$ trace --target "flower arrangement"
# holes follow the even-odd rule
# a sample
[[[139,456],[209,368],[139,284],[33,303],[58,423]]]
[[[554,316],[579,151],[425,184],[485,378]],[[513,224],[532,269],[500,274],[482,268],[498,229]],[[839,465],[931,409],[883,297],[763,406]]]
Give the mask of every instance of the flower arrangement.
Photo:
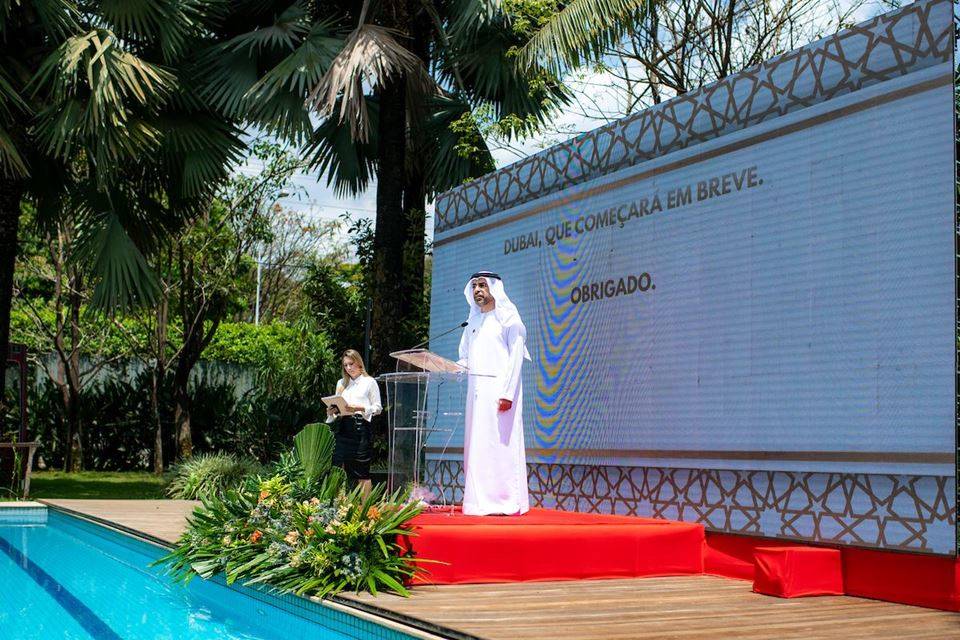
[[[387,497],[382,487],[376,487],[364,498],[360,487],[346,491],[343,471],[329,466],[333,437],[326,425],[308,425],[298,437],[294,453],[283,456],[270,477],[250,476],[239,488],[205,498],[202,506],[195,511],[176,549],[161,561],[186,582],[196,575],[206,578],[223,572],[228,583],[263,584],[281,591],[322,596],[348,589],[375,593],[384,589],[407,595],[403,582],[414,574],[416,569],[408,552],[399,544],[398,536],[410,534],[402,526],[421,511],[418,503],[410,503],[402,492]],[[304,463],[303,456],[314,456]]]
[[[420,505],[422,507],[428,507],[437,497],[432,491],[425,487],[415,484],[411,486],[409,493],[409,500]]]

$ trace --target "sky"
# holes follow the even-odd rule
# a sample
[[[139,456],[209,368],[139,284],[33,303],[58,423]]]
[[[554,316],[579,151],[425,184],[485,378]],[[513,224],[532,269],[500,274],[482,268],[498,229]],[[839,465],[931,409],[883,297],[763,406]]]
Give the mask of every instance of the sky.
[[[340,198],[326,185],[325,177],[319,180],[315,173],[303,173],[295,176],[291,195],[278,201],[284,208],[301,212],[313,219],[324,220],[336,219],[346,213],[353,218],[364,218],[375,219],[376,203],[375,183],[364,193],[356,197]],[[549,145],[563,140],[554,132],[539,134],[505,147],[492,140],[488,141],[498,169],[506,166]],[[574,92],[597,102],[601,108],[613,105],[619,96],[614,88],[600,91],[597,87],[614,87],[617,81],[607,73],[583,73],[578,80],[569,81]],[[553,122],[554,129],[577,132],[587,131],[602,125],[599,121],[589,119],[572,110],[565,110],[557,115]],[[889,3],[875,0],[868,0],[854,13],[853,22],[860,22],[889,9]],[[249,175],[258,172],[262,167],[255,161],[250,161],[238,170]],[[848,6],[859,0],[825,0],[843,6]],[[427,223],[428,239],[432,240],[432,217]],[[428,204],[428,214],[432,214],[433,204]]]

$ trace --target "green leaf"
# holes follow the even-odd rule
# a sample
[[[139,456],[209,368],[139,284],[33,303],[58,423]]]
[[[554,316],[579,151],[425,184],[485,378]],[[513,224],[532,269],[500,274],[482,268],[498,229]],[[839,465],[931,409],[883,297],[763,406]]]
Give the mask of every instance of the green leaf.
[[[379,116],[379,104],[378,99],[366,96],[366,108],[370,123],[370,135],[367,141],[355,140],[351,134],[350,129],[339,123],[335,117],[329,117],[316,128],[303,151],[311,169],[316,170],[318,176],[326,176],[327,185],[333,187],[335,194],[339,197],[358,194],[367,189],[374,177],[377,164],[377,136]],[[338,101],[335,111],[340,109]]]
[[[143,304],[153,304],[159,293],[159,282],[137,246],[131,239],[116,213],[108,211],[87,219],[79,234],[77,258],[88,263],[91,271],[99,277],[90,302],[90,309],[107,312],[128,310]]]
[[[404,595],[408,594],[407,590],[400,583],[387,573],[379,569],[374,569],[372,573],[381,583],[386,584],[389,588],[398,593]]]
[[[541,27],[519,51],[520,64],[526,66],[541,65],[559,76],[568,68],[573,68],[600,57],[606,48],[616,43],[631,31],[637,20],[645,14],[651,4],[651,0],[571,0]]]
[[[320,477],[331,467],[334,444],[334,436],[328,425],[317,423],[313,423],[305,426],[294,438],[295,447],[304,472],[305,480],[310,484]]]

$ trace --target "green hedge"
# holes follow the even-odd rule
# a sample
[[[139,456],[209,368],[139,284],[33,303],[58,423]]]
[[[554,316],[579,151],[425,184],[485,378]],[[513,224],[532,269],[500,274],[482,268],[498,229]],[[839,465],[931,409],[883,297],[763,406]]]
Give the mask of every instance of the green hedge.
[[[258,326],[248,323],[224,323],[220,325],[212,341],[203,354],[204,359],[221,361],[239,364],[258,365],[266,361],[271,354],[292,348],[299,348],[302,341],[302,330],[280,321]]]
[[[276,354],[305,348],[304,341],[323,340],[325,345],[329,342],[322,332],[312,331],[283,322],[277,321],[258,326],[251,323],[222,323],[203,355],[203,360],[214,360],[236,364],[259,366],[274,359]],[[83,355],[108,358],[120,355],[132,355],[128,333],[143,345],[148,338],[145,328],[140,323],[128,318],[117,320],[125,329],[118,328],[114,323],[99,316],[91,317],[84,316],[82,321],[88,335],[93,334],[84,345]],[[48,353],[53,351],[53,344],[43,332],[37,330],[33,315],[20,303],[11,310],[11,342],[25,344],[32,353]],[[178,322],[173,321],[169,332],[172,351],[179,347],[181,330]],[[45,325],[52,328],[55,322],[55,313],[51,307],[37,307]]]

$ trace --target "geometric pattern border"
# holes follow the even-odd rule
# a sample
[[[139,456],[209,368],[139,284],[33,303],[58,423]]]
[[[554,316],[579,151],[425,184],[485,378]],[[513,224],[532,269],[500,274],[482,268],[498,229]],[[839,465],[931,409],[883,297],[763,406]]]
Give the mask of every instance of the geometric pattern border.
[[[950,60],[953,52],[953,3],[949,0],[923,0],[774,58],[741,72],[579,136],[441,194],[435,201],[435,233],[443,232],[585,181],[757,124],[896,77]]]
[[[644,467],[528,463],[528,480],[531,506],[578,512],[631,515],[700,523],[713,531],[845,545],[946,554],[956,554],[956,477],[936,476]],[[427,460],[426,483],[452,503],[461,503],[463,493],[463,468],[461,460],[433,460]]]

